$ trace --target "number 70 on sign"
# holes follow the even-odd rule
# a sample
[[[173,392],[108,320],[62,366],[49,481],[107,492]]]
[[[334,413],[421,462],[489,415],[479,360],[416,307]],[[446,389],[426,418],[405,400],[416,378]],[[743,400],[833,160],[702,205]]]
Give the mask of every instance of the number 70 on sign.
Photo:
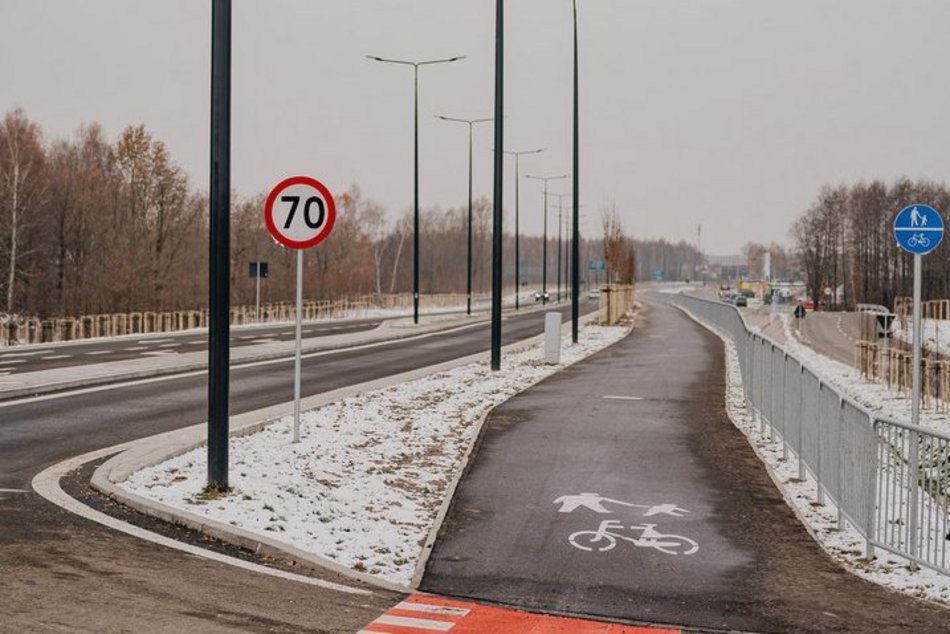
[[[276,241],[286,247],[296,249],[304,249],[317,245],[327,237],[331,231],[335,220],[335,205],[332,196],[326,187],[315,179],[305,176],[295,176],[282,181],[272,189],[265,203],[265,222],[269,231]]]

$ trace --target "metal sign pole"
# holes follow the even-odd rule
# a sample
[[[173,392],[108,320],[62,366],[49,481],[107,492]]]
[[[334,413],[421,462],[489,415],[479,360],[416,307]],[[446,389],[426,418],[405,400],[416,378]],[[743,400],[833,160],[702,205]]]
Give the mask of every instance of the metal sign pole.
[[[921,332],[921,321],[920,307],[921,299],[921,254],[914,254],[913,309],[912,382],[912,425],[919,426],[920,396]],[[909,433],[909,473],[911,477],[909,489],[909,520],[908,524],[909,542],[909,551],[912,555],[917,556],[918,505],[919,491],[918,481],[919,459],[918,432],[914,430]]]
[[[260,305],[260,281],[261,277],[260,264],[258,261],[257,265],[258,269],[257,271],[256,286],[256,320],[259,324],[261,320]]]
[[[293,443],[299,443],[301,384],[302,333],[302,298],[303,276],[303,249],[297,249],[296,299],[295,365],[294,386],[294,428]]]
[[[912,390],[912,425],[919,425],[920,399],[920,383],[921,347],[922,343],[921,330],[922,326],[921,309],[921,278],[922,256],[915,253],[914,258],[913,303],[913,313]]]

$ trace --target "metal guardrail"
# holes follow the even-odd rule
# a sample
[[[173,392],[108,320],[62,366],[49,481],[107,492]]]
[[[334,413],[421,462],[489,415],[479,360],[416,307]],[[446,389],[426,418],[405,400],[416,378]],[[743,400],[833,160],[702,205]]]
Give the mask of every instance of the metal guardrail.
[[[879,417],[836,390],[774,340],[749,330],[735,306],[678,294],[672,300],[696,318],[729,334],[736,346],[747,404],[761,423],[760,432],[776,442],[782,442],[784,456],[791,452],[797,457],[800,478],[809,473],[817,483],[815,494],[817,504],[832,503],[837,510],[839,527],[848,522],[866,539],[866,557],[873,558],[876,546],[916,563],[950,575],[950,520],[950,435]]]

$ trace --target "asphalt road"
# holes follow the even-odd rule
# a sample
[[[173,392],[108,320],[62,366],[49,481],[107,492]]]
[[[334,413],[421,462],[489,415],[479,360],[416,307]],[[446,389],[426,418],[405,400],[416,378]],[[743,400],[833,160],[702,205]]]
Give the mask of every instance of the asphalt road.
[[[0,405],[0,632],[84,632],[129,631],[168,632],[354,632],[398,600],[392,593],[376,592],[372,596],[346,595],[246,572],[154,546],[108,530],[58,509],[28,490],[34,474],[63,459],[117,443],[202,422],[206,416],[204,375],[168,378],[143,384],[114,386],[106,390],[57,395],[23,403],[11,402]],[[305,396],[417,368],[488,349],[488,326],[483,324],[431,336],[418,341],[400,341],[352,351],[342,351],[305,358],[303,366],[303,392]],[[292,360],[232,370],[231,409],[236,414],[292,399]],[[543,312],[506,317],[503,331],[505,344],[537,334],[543,330]],[[339,582],[332,574],[315,570],[316,575]]]
[[[159,335],[125,336],[100,340],[88,340],[50,345],[38,345],[23,347],[0,348],[0,376],[77,366],[133,359],[158,354],[198,352],[207,349],[208,331],[190,331],[185,333],[166,333]],[[231,348],[283,341],[292,341],[295,337],[295,324],[283,324],[278,326],[231,328]],[[324,323],[314,322],[305,324],[302,329],[303,338],[325,337],[365,331],[376,328],[382,323],[382,319],[375,318]]]
[[[848,365],[853,365],[855,356],[855,343],[865,337],[876,341],[876,330],[872,328],[872,316],[865,313],[845,312],[830,312],[812,311],[800,320],[793,320],[793,327],[797,328],[802,342],[819,352]]]
[[[489,417],[477,456],[460,486],[428,565],[421,589],[439,594],[504,603],[534,610],[742,631],[811,633],[844,632],[950,632],[949,611],[896,595],[851,575],[825,555],[794,516],[745,439],[724,413],[724,364],[722,342],[669,305],[657,304],[648,311],[645,324],[624,341],[548,379],[497,408]]]

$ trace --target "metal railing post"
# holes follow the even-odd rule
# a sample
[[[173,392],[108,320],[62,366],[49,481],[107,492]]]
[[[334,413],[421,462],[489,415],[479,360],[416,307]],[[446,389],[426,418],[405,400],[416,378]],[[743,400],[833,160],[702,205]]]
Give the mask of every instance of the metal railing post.
[[[799,362],[799,404],[798,447],[798,479],[803,482],[806,476],[805,469],[805,464],[803,455],[804,451],[804,379],[805,368],[804,365]]]
[[[868,483],[868,503],[866,533],[866,559],[870,562],[875,556],[874,544],[876,537],[877,497],[878,493],[879,467],[878,459],[879,439],[877,428],[878,423],[873,417],[869,417],[871,430],[870,449],[869,453],[872,457],[873,464],[870,470],[871,477]]]
[[[782,460],[787,462],[788,456],[788,443],[787,441],[788,427],[787,413],[788,409],[785,405],[785,400],[787,393],[787,374],[788,356],[787,352],[783,352],[782,384],[783,404],[783,420],[782,443]]]
[[[821,394],[823,387],[823,382],[819,379],[817,385],[818,385],[816,393],[817,426],[817,458],[814,467],[814,471],[816,479],[816,486],[817,492],[816,501],[818,505],[824,505],[824,495],[822,487],[822,471],[821,467],[822,457],[822,421]]]
[[[908,510],[909,514],[908,523],[909,554],[917,559],[919,547],[917,532],[918,528],[919,483],[920,479],[919,472],[919,432],[914,429],[909,432],[908,485]],[[911,569],[917,568],[911,561]]]
[[[839,530],[843,530],[845,519],[843,508],[844,504],[843,463],[843,458],[842,451],[844,431],[844,411],[845,401],[839,394],[838,423],[838,431],[836,452],[837,458],[838,488],[836,500],[837,514],[837,518],[836,522]]]

